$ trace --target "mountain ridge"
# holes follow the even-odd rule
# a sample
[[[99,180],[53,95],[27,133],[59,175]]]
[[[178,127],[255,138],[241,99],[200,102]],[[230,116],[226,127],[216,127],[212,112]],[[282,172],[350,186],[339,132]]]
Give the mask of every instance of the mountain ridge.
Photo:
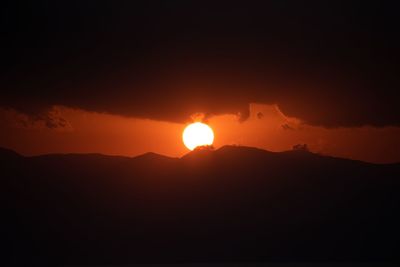
[[[2,172],[0,192],[3,200],[5,236],[2,242],[11,263],[28,265],[33,263],[98,264],[109,262],[116,264],[139,263],[159,263],[227,261],[307,261],[314,260],[337,261],[396,260],[398,256],[397,245],[400,239],[398,208],[400,204],[400,165],[380,165],[324,156],[304,151],[272,152],[246,147],[227,146],[213,151],[195,150],[180,158],[170,158],[150,152],[137,157],[119,157],[94,154],[51,155],[34,157],[14,157],[15,153],[5,152],[9,157],[0,161]],[[13,257],[21,254],[25,257]]]
[[[333,159],[356,162],[375,165],[400,165],[400,162],[388,163],[375,163],[359,160],[333,156],[316,153],[310,151],[290,150],[275,152],[259,148],[247,146],[225,145],[217,149],[213,150],[193,150],[180,157],[172,157],[153,152],[147,152],[143,154],[132,156],[112,155],[100,153],[53,153],[31,156],[24,156],[14,151],[15,150],[0,147],[0,157],[4,158],[8,157],[37,158],[42,158],[55,157],[59,158],[76,157],[84,158],[85,157],[111,158],[128,159],[134,160],[137,159],[149,159],[178,160],[187,159],[193,157],[197,157],[202,154],[207,154],[220,155],[224,153],[241,153],[245,156],[251,153],[258,154],[278,155],[283,156],[300,155],[304,156],[307,155],[316,158],[321,157],[319,158]]]

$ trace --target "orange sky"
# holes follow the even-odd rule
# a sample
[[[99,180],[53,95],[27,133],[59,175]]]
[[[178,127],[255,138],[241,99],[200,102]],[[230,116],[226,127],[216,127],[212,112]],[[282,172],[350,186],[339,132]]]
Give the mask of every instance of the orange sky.
[[[0,110],[1,121],[0,146],[10,148],[24,155],[34,155],[50,153],[101,153],[105,154],[133,156],[145,153],[150,151],[174,157],[179,157],[189,152],[182,142],[182,134],[185,124],[181,124],[143,119],[128,118],[114,115],[97,113],[58,106],[53,109],[51,116],[55,118],[62,118],[66,120],[66,126],[51,129],[45,126],[43,121],[30,121],[25,117],[12,111]],[[240,123],[236,115],[223,115],[211,117],[207,123],[213,128],[215,135],[215,148],[228,144],[233,144],[258,147],[272,151],[282,151],[291,149],[293,145],[300,143],[307,143],[311,151],[324,154],[373,162],[385,163],[390,162],[400,162],[400,127],[389,127],[377,128],[368,126],[353,128],[327,128],[307,125],[295,118],[289,118],[280,112],[277,106],[273,105],[250,104],[250,119]]]

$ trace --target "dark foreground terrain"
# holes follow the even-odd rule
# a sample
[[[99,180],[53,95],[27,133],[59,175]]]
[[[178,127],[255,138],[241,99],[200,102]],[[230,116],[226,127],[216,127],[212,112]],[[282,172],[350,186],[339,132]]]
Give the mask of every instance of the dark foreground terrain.
[[[264,261],[397,261],[400,256],[400,220],[398,215],[400,200],[400,164],[380,165],[323,156],[303,151],[275,153],[253,148],[226,146],[214,151],[194,151],[179,159],[150,153],[134,158],[89,154],[49,155],[33,157],[23,157],[9,150],[0,149],[2,223],[3,261],[19,264],[24,263],[107,264],[153,262]]]

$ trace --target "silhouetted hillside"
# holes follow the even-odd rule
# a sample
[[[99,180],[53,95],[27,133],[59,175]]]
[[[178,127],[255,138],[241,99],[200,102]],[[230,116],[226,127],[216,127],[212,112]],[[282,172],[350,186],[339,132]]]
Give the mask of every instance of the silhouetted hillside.
[[[261,261],[291,261],[336,260],[357,261],[380,260],[392,261],[397,259],[400,236],[398,212],[400,181],[400,164],[381,165],[323,156],[304,151],[290,151],[278,153],[247,147],[226,146],[214,151],[204,150],[191,152],[179,159],[149,153],[133,158],[89,154],[49,155],[33,157],[23,157],[9,150],[0,150],[2,177],[2,201],[5,213],[3,243],[9,263],[31,263],[98,264],[148,262]]]
[[[0,147],[0,159],[4,159],[5,160],[10,159],[14,159],[22,156],[19,155],[19,154],[9,149],[3,148]]]

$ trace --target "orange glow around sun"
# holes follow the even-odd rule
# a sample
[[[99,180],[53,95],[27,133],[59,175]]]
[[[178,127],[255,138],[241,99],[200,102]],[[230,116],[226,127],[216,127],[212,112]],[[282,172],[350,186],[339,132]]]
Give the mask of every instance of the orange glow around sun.
[[[214,134],[212,128],[207,125],[203,123],[197,122],[189,125],[184,129],[182,137],[183,138],[183,142],[188,149],[192,150],[199,146],[209,145],[213,145],[212,144],[214,140]]]

